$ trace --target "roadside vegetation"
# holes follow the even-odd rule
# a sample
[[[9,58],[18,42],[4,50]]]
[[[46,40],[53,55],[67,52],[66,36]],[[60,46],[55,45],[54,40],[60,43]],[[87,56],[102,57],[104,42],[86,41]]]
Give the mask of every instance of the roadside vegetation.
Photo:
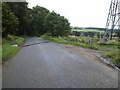
[[[102,55],[106,55],[104,56],[112,59],[112,60],[110,61],[120,68],[120,54],[119,56],[120,49],[112,49],[107,51],[105,51],[107,52]]]
[[[2,61],[4,64],[5,60],[6,60],[11,58],[16,55],[16,53],[19,51],[20,47],[18,46],[11,46],[14,45],[19,45],[23,44],[25,40],[23,39],[25,38],[14,36],[8,35],[7,38],[3,38],[2,41]]]
[[[97,39],[99,38],[95,38],[91,39],[88,37],[76,37],[72,36],[66,37],[54,37],[48,36],[45,34],[46,35],[42,35],[41,37],[48,40],[53,41],[60,43],[69,44],[79,46],[86,48],[88,48],[92,49],[106,51],[104,50],[114,49],[118,49],[120,42],[119,43],[117,39],[112,40],[108,40],[108,41],[104,43],[101,41]],[[90,40],[92,40],[92,43],[90,43]]]

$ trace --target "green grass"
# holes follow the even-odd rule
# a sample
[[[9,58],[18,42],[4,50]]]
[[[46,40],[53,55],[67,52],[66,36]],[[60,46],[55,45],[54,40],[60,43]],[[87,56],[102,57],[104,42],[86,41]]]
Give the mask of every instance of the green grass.
[[[118,55],[120,51],[120,49],[114,49],[110,50],[103,54],[104,55],[106,56],[104,57],[108,57],[112,59],[111,62],[118,66],[119,68],[120,66],[120,55]]]
[[[89,48],[97,50],[101,50],[112,49],[117,49],[120,43],[116,40],[108,40],[107,42],[103,43],[103,42],[98,40],[97,38],[93,38],[93,42],[92,47],[89,43],[89,38],[87,37],[58,37],[60,38],[56,37],[52,37],[44,35],[40,37],[42,37],[42,38],[52,41],[59,43],[61,43],[73,45],[82,47],[87,48]]]
[[[58,37],[60,38],[56,37],[52,37],[44,35],[41,36],[41,37],[47,40],[59,43],[67,44],[72,45],[78,46],[86,48],[94,49],[97,50],[98,49],[97,45],[89,46],[91,45],[87,44],[86,40],[88,39],[84,37],[84,38],[78,40],[77,38],[71,37]],[[78,41],[79,42],[76,41],[77,39]]]
[[[55,37],[51,38],[42,36],[42,38],[46,39],[50,41],[53,41],[59,43],[68,44],[70,42],[68,41],[67,41],[62,38],[57,38]]]
[[[8,59],[11,58],[18,52],[20,48],[18,47],[11,46],[9,43],[5,43],[7,44],[3,44],[2,49],[2,58],[3,62]]]
[[[3,63],[7,60],[11,58],[16,55],[16,54],[20,49],[20,47],[16,47],[11,45],[14,44],[23,44],[24,42],[24,38],[20,37],[13,36],[9,35],[7,38],[3,38],[2,41],[2,61]]]

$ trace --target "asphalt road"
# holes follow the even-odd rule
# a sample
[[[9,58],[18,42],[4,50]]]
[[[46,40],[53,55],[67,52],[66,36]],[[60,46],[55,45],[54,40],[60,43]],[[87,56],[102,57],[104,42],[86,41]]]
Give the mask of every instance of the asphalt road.
[[[26,46],[21,48],[21,49],[17,55],[12,59],[6,62],[2,69],[3,69],[3,88],[117,88],[118,86],[118,71],[116,71],[96,61],[92,60],[88,60],[80,56],[66,50],[65,50],[61,47],[51,42],[48,42],[48,43],[44,40],[40,38],[34,37],[36,38],[29,38],[26,43]]]

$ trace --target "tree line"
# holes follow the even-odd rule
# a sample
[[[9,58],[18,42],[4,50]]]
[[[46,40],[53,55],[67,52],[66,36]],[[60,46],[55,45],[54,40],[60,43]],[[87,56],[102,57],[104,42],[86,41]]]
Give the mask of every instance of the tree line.
[[[106,29],[107,28],[103,28],[91,27],[73,27],[73,29],[87,29],[98,30],[105,31]]]
[[[47,9],[43,7],[39,6],[38,5],[32,8],[28,8],[28,3],[26,2],[6,2],[2,3],[2,37],[8,37],[6,36],[10,34],[10,35],[21,36],[25,35],[28,36],[38,36],[42,35],[46,33],[49,33],[49,35],[54,36],[66,36],[70,34],[70,30],[71,30],[69,21],[65,17],[60,15],[53,11],[51,12]]]

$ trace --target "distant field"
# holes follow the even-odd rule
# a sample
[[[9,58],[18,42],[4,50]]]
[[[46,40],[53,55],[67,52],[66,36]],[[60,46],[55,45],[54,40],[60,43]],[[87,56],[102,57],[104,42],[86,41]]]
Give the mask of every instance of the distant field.
[[[97,32],[104,33],[104,31],[100,30],[87,29],[72,29],[72,31],[85,32]]]

